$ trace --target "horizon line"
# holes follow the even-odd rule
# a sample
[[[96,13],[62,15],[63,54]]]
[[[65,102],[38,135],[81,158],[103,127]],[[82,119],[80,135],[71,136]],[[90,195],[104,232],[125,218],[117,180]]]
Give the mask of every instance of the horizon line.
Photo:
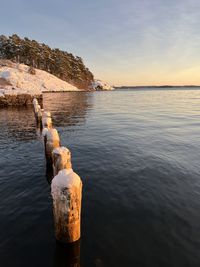
[[[150,87],[200,87],[200,85],[120,85],[116,86],[114,85],[112,86],[116,88],[123,87],[132,87],[136,88],[141,87],[139,88]]]

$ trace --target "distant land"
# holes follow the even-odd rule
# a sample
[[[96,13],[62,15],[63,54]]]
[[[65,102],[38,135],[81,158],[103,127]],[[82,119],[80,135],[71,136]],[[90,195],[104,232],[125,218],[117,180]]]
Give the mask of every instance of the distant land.
[[[195,88],[199,88],[200,86],[200,85],[181,85],[183,86],[179,85],[181,86],[175,85],[165,85],[157,86],[152,85],[150,86],[114,86],[115,89],[137,89],[152,88],[157,88],[155,89],[164,88],[192,88],[190,87]]]

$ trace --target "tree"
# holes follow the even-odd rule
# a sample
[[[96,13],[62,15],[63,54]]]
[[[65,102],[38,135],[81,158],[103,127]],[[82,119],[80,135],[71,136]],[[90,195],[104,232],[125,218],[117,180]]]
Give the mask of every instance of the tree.
[[[93,74],[85,66],[81,57],[75,56],[72,54],[61,50],[57,48],[52,49],[47,45],[43,43],[39,43],[35,40],[31,40],[26,37],[22,40],[16,33],[11,36],[7,37],[3,35],[0,36],[0,58],[9,59],[15,62],[22,63],[34,68],[38,68],[47,71],[64,80],[71,83],[76,86],[80,88],[86,88],[90,85],[93,80]]]

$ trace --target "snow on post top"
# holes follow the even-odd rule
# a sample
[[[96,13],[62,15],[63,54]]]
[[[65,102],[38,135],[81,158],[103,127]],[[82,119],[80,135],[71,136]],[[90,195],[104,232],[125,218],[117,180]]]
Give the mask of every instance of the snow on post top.
[[[57,190],[64,188],[68,188],[69,189],[73,187],[75,187],[79,188],[81,181],[80,177],[71,169],[62,169],[64,170],[60,170],[58,174],[53,178],[51,185],[51,192],[53,196],[58,194]]]

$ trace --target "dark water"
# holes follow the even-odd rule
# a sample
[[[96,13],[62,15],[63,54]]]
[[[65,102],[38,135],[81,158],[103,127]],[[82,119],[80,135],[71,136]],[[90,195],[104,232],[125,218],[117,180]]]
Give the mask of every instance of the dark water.
[[[77,252],[80,244],[80,263],[78,251],[75,260],[71,258],[70,249],[60,247],[55,243],[51,205],[50,188],[47,182],[43,146],[39,132],[36,128],[32,109],[0,109],[0,116],[0,243],[0,267],[51,266],[113,267],[136,266],[168,267],[200,266],[200,106],[200,90],[144,90],[140,89],[108,92],[84,93],[71,93],[45,94],[44,107],[52,112],[54,124],[60,133],[62,143],[72,151],[74,169],[83,179],[82,236],[81,243],[77,245]]]

